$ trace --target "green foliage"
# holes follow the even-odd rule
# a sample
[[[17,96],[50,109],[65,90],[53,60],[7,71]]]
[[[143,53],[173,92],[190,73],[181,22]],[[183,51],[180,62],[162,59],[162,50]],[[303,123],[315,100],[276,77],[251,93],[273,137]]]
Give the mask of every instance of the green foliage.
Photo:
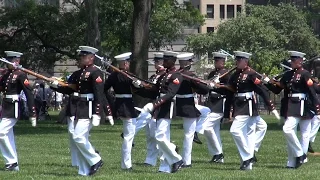
[[[132,2],[127,0],[112,0],[104,1],[100,0],[99,3],[99,25],[101,33],[101,43],[102,49],[106,52],[110,53],[111,56],[113,56],[126,51],[130,51],[131,41],[132,16],[133,11]]]
[[[150,28],[150,36],[149,41],[151,47],[159,50],[166,43],[171,43],[176,40],[182,37],[183,33],[183,27],[189,26],[198,26],[204,24],[204,16],[200,14],[198,10],[193,7],[191,3],[187,2],[185,4],[181,5],[178,4],[177,1],[167,0],[157,0],[154,5],[151,17]]]
[[[76,50],[79,45],[85,44],[85,37],[87,25],[85,9],[84,4],[73,0],[65,0],[64,3],[72,3],[76,7],[68,11],[57,6],[46,5],[39,5],[33,0],[16,0],[17,3],[13,4],[13,7],[3,9],[0,13],[0,28],[2,32],[0,35],[0,49],[5,50],[11,50],[23,52],[25,55],[22,60],[22,64],[37,71],[40,70],[47,70],[53,67],[56,60],[65,60],[71,58],[76,58]],[[101,54],[108,52],[110,56],[127,51],[130,51],[131,47],[132,18],[133,10],[132,2],[127,0],[112,0],[104,1],[100,0],[98,8],[99,12],[99,25],[101,33],[101,45],[102,49]],[[195,26],[203,23],[203,16],[189,2],[182,6],[177,6],[176,1],[168,0],[158,0],[154,3],[151,17],[150,34],[150,46],[158,49],[163,46],[165,42],[171,42],[176,40],[181,37],[183,26]]]
[[[292,5],[282,4],[278,6],[261,6],[247,5],[246,7],[247,15],[244,14],[240,15],[236,18],[228,20],[220,25],[216,34],[205,34],[190,36],[187,40],[188,44],[188,48],[201,55],[222,49],[226,50],[230,52],[237,50],[249,52],[253,54],[250,62],[252,67],[261,73],[274,74],[278,72],[278,64],[285,58],[287,58],[287,50],[295,50],[305,52],[309,58],[319,54],[319,41],[316,36],[312,33],[312,29],[308,26],[305,14]]]
[[[19,51],[24,53],[22,64],[37,70],[47,70],[52,67],[55,61],[59,60],[65,56],[71,57],[75,57],[77,46],[83,42],[83,36],[85,28],[84,14],[81,12],[77,12],[73,11],[61,13],[61,9],[57,6],[43,5],[37,5],[34,1],[30,0],[28,1],[21,1],[16,7],[3,9],[0,13],[0,28],[2,32],[0,36],[0,49],[7,50]]]

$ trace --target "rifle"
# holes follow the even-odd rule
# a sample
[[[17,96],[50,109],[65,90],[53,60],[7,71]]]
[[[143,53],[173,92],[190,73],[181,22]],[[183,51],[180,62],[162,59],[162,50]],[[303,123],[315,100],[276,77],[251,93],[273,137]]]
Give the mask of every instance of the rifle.
[[[26,73],[31,75],[48,82],[53,82],[53,79],[34,72],[25,68],[22,67],[22,65],[17,65],[14,63],[9,61],[4,58],[0,58],[0,62],[1,61],[5,63],[9,64],[18,69]],[[76,85],[72,84],[68,84],[61,81],[58,81],[58,82],[60,86],[72,88],[74,90],[76,90]]]
[[[97,58],[101,60],[101,62],[102,62],[116,71],[122,74],[130,79],[134,81],[139,80],[140,80],[143,86],[144,87],[149,89],[153,87],[154,85],[155,87],[155,84],[146,80],[136,77],[138,76],[134,76],[131,74],[129,75],[128,73],[123,71],[112,65],[108,61],[104,60],[104,58],[97,55],[95,55]]]
[[[108,75],[112,74],[110,73],[105,70],[104,70],[100,67],[96,65],[93,66],[97,68],[98,68],[98,69],[107,75]]]
[[[233,92],[235,92],[235,90],[229,86],[222,85],[218,85],[214,82],[208,81],[195,77],[194,77],[181,73],[182,76],[188,79],[192,80],[196,82],[201,83],[207,86],[211,83],[213,83],[215,84],[219,87],[222,87],[227,89]]]
[[[233,68],[226,72],[220,76],[218,75],[219,76],[215,76],[207,80],[213,81],[212,80],[214,81],[218,79],[222,78],[227,75],[229,74],[237,68],[238,67],[233,67]]]

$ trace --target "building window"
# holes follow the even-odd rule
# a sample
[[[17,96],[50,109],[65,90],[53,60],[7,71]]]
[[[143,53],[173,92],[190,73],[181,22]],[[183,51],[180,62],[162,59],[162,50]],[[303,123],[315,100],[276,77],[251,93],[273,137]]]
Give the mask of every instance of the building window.
[[[207,27],[207,33],[214,32],[214,27]]]
[[[227,5],[227,18],[234,18],[234,5]]]
[[[220,19],[225,19],[225,5],[220,5]]]
[[[242,8],[241,10],[242,6],[241,5],[237,5],[237,13],[241,13],[241,12]]]
[[[207,18],[214,18],[214,5],[207,5]]]

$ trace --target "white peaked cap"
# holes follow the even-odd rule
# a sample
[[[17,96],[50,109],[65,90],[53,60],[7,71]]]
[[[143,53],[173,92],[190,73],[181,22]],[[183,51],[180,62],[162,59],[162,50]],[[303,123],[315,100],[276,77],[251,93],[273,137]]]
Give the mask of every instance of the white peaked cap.
[[[234,55],[237,57],[241,57],[249,59],[252,54],[250,53],[239,51],[234,51]]]
[[[130,52],[126,52],[128,53],[125,53],[118,55],[114,57],[117,61],[122,61],[129,60],[131,55],[133,54]]]
[[[295,51],[287,51],[289,52],[291,57],[294,56],[292,57],[296,57],[305,58],[303,57],[307,54],[301,52]]]
[[[12,51],[5,51],[5,52],[8,58],[9,57],[15,57],[20,58],[21,56],[22,54],[23,56],[23,53]]]
[[[163,54],[164,56],[168,56],[177,57],[177,56],[179,53],[178,52],[170,51],[164,51]]]
[[[164,55],[164,53],[154,53],[154,58],[161,58],[162,59]]]
[[[216,57],[226,59],[226,58],[228,55],[223,53],[217,52],[213,52],[213,57],[215,58]]]
[[[79,46],[80,52],[83,53],[81,52],[86,53],[96,54],[94,53],[98,52],[98,49],[97,49],[93,47],[87,46]]]
[[[189,60],[193,58],[194,54],[195,53],[181,53],[183,54],[178,54],[177,57],[178,60]]]

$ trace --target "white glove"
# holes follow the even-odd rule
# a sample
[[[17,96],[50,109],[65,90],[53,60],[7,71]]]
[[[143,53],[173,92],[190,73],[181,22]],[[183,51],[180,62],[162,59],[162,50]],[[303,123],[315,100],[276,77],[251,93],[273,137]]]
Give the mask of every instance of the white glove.
[[[137,81],[132,81],[132,83],[136,88],[140,88],[141,86],[141,81],[139,80],[135,80]]]
[[[270,81],[270,78],[269,77],[265,77],[263,80],[262,78],[262,82],[266,84]]]
[[[213,81],[216,83],[220,83],[219,78],[218,78]]]
[[[36,117],[32,117],[28,120],[30,120],[32,126],[35,127],[36,127],[37,124]]]
[[[112,125],[113,127],[114,123],[113,116],[107,116],[107,120],[109,120],[110,125]]]
[[[99,126],[100,124],[101,117],[99,115],[95,114],[93,114],[92,117],[92,125],[95,126]]]
[[[215,87],[215,84],[211,82],[211,83],[208,84],[208,87],[212,89]]]
[[[152,112],[154,109],[154,107],[152,103],[149,103],[147,104],[143,107],[143,110],[146,112]]]
[[[275,109],[273,110],[272,111],[272,112],[279,121],[281,118],[277,110]]]
[[[50,83],[50,86],[54,88],[58,88],[59,82],[56,80],[54,80],[54,81]]]

